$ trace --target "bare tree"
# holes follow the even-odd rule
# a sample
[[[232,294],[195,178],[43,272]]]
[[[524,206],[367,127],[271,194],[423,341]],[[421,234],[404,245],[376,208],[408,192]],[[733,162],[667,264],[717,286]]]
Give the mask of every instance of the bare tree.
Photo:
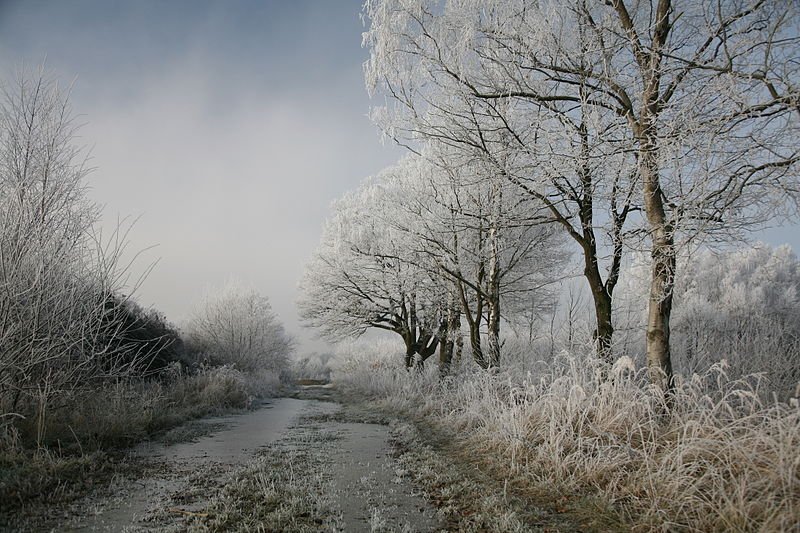
[[[470,345],[475,362],[485,369],[500,364],[501,319],[512,319],[529,307],[531,294],[543,295],[566,255],[552,238],[552,231],[536,218],[531,199],[514,194],[513,185],[480,160],[459,161],[448,152],[425,149],[422,156],[408,156],[390,172],[392,189],[397,191],[397,202],[404,214],[386,222],[411,235],[419,248],[420,267],[430,270],[432,276],[440,277],[450,285],[449,312],[454,314],[458,305],[468,325]]]
[[[44,418],[56,399],[68,397],[67,392],[138,371],[147,354],[131,355],[120,340],[126,323],[117,311],[126,300],[119,294],[129,280],[122,257],[126,232],[120,228],[110,239],[104,239],[95,229],[100,209],[86,196],[87,159],[85,150],[76,144],[77,126],[69,104],[68,94],[41,68],[37,73],[22,72],[15,79],[4,84],[0,96],[0,414],[6,419],[35,404],[40,433],[45,429]]]
[[[363,334],[367,329],[374,328],[393,332],[402,337],[406,348],[405,363],[407,368],[423,362],[435,352],[441,336],[438,332],[441,322],[442,297],[445,291],[439,282],[418,266],[420,262],[413,256],[416,252],[407,235],[385,221],[398,207],[381,183],[367,184],[336,202],[333,215],[326,223],[320,245],[307,267],[301,283],[300,313],[306,324],[318,328],[323,336],[335,341]]]
[[[253,372],[263,370],[277,373],[288,367],[290,355],[293,349],[294,341],[286,332],[272,309],[268,298],[251,289],[247,289],[231,281],[221,289],[208,295],[203,303],[195,312],[188,325],[188,334],[195,348],[202,350],[211,363],[220,364],[232,364],[241,370]]]
[[[553,222],[579,247],[583,258],[583,272],[591,290],[595,309],[597,350],[602,357],[611,361],[613,340],[612,297],[618,278],[631,213],[638,209],[634,201],[636,178],[633,155],[620,140],[624,125],[614,113],[594,106],[589,79],[565,80],[556,75],[543,80],[536,77],[537,67],[525,57],[536,43],[530,41],[534,8],[519,2],[460,2],[439,10],[433,1],[403,2],[388,0],[367,2],[365,12],[372,24],[364,39],[371,48],[371,58],[366,67],[367,84],[371,91],[380,90],[391,97],[385,113],[377,108],[375,118],[388,134],[415,150],[414,142],[422,139],[444,145],[469,157],[479,158],[494,167],[494,174],[515,184],[520,192],[534,197],[538,216]],[[558,49],[574,64],[590,65],[599,60],[600,53],[589,35],[579,32],[568,45]]]

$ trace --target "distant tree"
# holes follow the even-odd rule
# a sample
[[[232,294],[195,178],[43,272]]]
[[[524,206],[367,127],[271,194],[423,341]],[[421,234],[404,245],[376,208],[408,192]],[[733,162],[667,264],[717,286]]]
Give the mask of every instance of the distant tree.
[[[244,371],[268,370],[278,373],[288,366],[289,358],[294,346],[294,341],[286,332],[272,309],[268,298],[251,289],[244,288],[234,283],[229,283],[221,289],[208,295],[203,303],[194,313],[187,326],[189,340],[195,350],[199,350],[210,363],[216,365],[231,364]]]
[[[501,319],[512,320],[523,311],[530,311],[530,295],[543,296],[566,256],[553,238],[552,230],[541,223],[532,198],[518,195],[513,184],[497,175],[479,159],[459,160],[447,151],[424,149],[421,155],[410,155],[383,173],[385,186],[393,192],[399,213],[387,218],[386,223],[409,235],[416,243],[418,265],[446,284],[448,313],[462,316],[466,319],[473,359],[479,366],[486,368],[500,364]],[[455,323],[444,330],[461,328]]]
[[[363,333],[367,328],[385,329],[401,335],[406,345],[406,366],[412,366],[415,356],[421,363],[440,348],[440,370],[446,372],[461,333],[461,316],[466,318],[473,358],[483,369],[500,364],[500,320],[512,318],[520,302],[530,311],[530,293],[543,290],[563,256],[548,230],[531,217],[528,202],[509,191],[509,181],[487,178],[480,161],[463,162],[457,166],[441,154],[430,153],[423,156],[411,155],[384,170],[374,179],[336,203],[334,216],[327,222],[319,250],[310,263],[302,283],[301,314],[308,324],[319,328],[327,336],[338,339]]]
[[[386,222],[398,213],[398,206],[389,189],[381,181],[376,180],[343,197],[334,204],[333,213],[324,226],[320,245],[306,268],[301,284],[301,294],[298,304],[302,318],[307,325],[317,328],[323,336],[331,340],[340,340],[360,335],[370,328],[392,331],[402,338],[406,348],[405,363],[408,368],[431,357],[439,343],[443,300],[447,290],[440,280],[432,276],[429,270],[421,267],[422,257],[411,235]]]
[[[726,359],[730,377],[737,378],[757,373],[767,376],[769,388],[784,399],[793,394],[800,380],[800,262],[788,246],[772,247],[758,242],[755,246],[720,251],[705,249],[683,254],[677,258],[678,270],[674,291],[675,311],[672,317],[673,343],[673,358],[677,370],[685,375],[702,374],[712,365]],[[638,296],[648,285],[649,260],[641,255],[625,273],[627,281],[621,288],[618,312],[627,314],[625,338],[632,354],[646,343],[641,333],[646,319],[646,305]]]

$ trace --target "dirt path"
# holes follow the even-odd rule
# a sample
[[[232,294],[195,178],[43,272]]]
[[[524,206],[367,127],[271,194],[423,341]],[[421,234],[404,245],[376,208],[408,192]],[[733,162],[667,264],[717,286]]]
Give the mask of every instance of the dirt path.
[[[138,475],[115,478],[110,485],[62,510],[48,510],[51,516],[30,522],[29,530],[88,531],[210,531],[249,530],[282,531],[434,531],[440,529],[433,508],[417,493],[392,455],[389,428],[380,424],[344,421],[338,416],[342,406],[325,398],[330,394],[323,388],[311,388],[298,398],[279,398],[247,414],[207,419],[195,423],[191,432],[203,435],[191,441],[172,445],[146,444],[134,451]]]

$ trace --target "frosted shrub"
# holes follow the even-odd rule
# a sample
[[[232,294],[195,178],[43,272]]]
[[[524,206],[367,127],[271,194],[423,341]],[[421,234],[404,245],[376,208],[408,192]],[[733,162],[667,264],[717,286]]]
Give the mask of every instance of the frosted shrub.
[[[330,353],[319,354],[315,352],[296,359],[292,361],[290,368],[287,372],[293,380],[304,379],[310,379],[322,381],[329,381],[331,373],[330,359],[334,355]]]
[[[191,405],[227,407],[246,407],[249,402],[250,392],[247,386],[247,378],[244,373],[230,366],[201,369],[198,373],[176,383],[170,388],[170,395],[177,403]]]
[[[187,326],[189,343],[199,359],[215,365],[231,365],[243,371],[256,371],[267,370],[278,373],[288,367],[288,359],[293,349],[294,341],[285,331],[277,316],[272,310],[269,299],[254,290],[245,288],[235,283],[231,283],[207,296],[203,305],[198,308]]]

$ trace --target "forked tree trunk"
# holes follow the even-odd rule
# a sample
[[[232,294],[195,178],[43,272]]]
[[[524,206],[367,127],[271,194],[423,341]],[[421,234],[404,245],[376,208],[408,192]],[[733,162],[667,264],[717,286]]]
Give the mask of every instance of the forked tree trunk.
[[[470,322],[469,333],[470,346],[474,360],[481,368],[486,369],[490,366],[484,354],[481,342],[479,327]]]
[[[462,309],[468,325],[470,346],[473,359],[481,368],[485,369],[489,366],[483,351],[480,331],[482,319],[483,305],[483,301],[480,294],[475,294],[478,301],[474,315],[469,306],[463,284],[460,280],[456,282]]]
[[[440,342],[441,331],[435,335],[430,332],[422,332],[421,330],[416,346],[416,353],[420,356],[416,358],[416,363],[419,370],[423,369],[426,360],[436,352],[436,349]]]
[[[581,143],[580,172],[582,188],[582,197],[578,214],[581,224],[581,234],[578,240],[583,250],[584,262],[584,276],[589,283],[595,310],[596,327],[593,336],[597,355],[600,359],[609,364],[613,362],[612,342],[614,330],[612,320],[612,292],[616,282],[622,250],[618,245],[620,224],[624,222],[624,216],[621,220],[615,213],[613,233],[616,239],[610,272],[606,283],[603,282],[598,261],[597,243],[594,231],[594,175],[590,164],[591,154],[588,129],[583,118],[579,128]],[[585,98],[585,88],[581,85],[581,95]],[[616,203],[612,200],[612,207]]]
[[[613,348],[612,348],[614,329],[612,319],[612,299],[603,286],[602,283],[598,286],[592,283],[592,279],[587,276],[589,278],[595,311],[596,323],[596,328],[594,332],[594,340],[596,347],[596,352],[600,359],[609,364],[613,362]]]

